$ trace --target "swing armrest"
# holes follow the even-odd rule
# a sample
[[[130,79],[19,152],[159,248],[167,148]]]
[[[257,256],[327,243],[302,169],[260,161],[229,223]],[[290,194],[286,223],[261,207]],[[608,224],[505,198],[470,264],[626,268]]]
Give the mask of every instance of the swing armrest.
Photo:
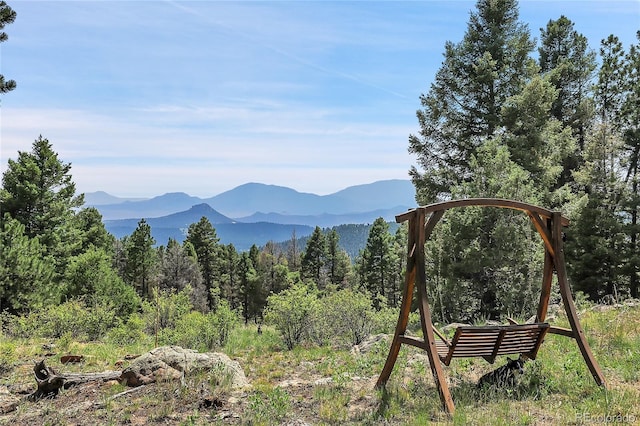
[[[451,343],[439,330],[434,327],[433,326],[433,330],[436,335],[445,343],[447,347],[451,347]]]

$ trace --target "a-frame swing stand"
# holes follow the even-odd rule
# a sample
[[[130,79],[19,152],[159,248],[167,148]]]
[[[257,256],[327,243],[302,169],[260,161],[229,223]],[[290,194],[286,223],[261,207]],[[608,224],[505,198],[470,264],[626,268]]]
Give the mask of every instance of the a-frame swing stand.
[[[480,356],[492,363],[498,355],[520,354],[534,360],[546,333],[560,334],[575,339],[590,371],[598,385],[607,386],[604,377],[592,353],[578,319],[567,278],[563,248],[562,228],[570,223],[560,212],[555,212],[529,204],[510,200],[481,198],[449,201],[416,208],[395,217],[398,224],[409,220],[407,263],[404,291],[398,321],[387,359],[376,385],[383,388],[390,376],[398,356],[401,344],[408,344],[423,349],[427,352],[432,372],[444,409],[453,415],[455,408],[441,364],[449,365],[452,358]],[[477,327],[465,326],[457,329],[453,339],[449,341],[433,327],[426,289],[425,256],[424,247],[435,226],[447,209],[471,206],[508,208],[521,211],[527,214],[544,242],[545,257],[541,292],[535,324]],[[561,296],[571,329],[561,328],[545,323],[554,273],[556,274]],[[405,336],[414,292],[416,286],[423,339]]]

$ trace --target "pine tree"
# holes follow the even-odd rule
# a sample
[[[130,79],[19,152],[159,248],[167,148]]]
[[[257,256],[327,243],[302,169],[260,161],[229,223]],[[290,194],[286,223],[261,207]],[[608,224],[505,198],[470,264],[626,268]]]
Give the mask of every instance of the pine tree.
[[[50,302],[55,302],[55,295],[51,294],[51,284],[54,274],[54,262],[46,253],[46,249],[41,245],[38,238],[29,238],[25,233],[25,226],[17,220],[13,219],[7,215],[0,224],[0,312],[6,309],[18,312]]]
[[[136,289],[141,297],[148,298],[152,295],[151,291],[152,279],[155,273],[156,260],[156,254],[153,248],[155,241],[151,235],[151,228],[144,219],[141,219],[133,233],[127,238],[125,247],[126,255],[126,267],[125,271],[126,277],[126,281]]]
[[[629,277],[630,296],[636,298],[640,297],[640,255],[638,247],[638,236],[640,229],[638,222],[638,211],[640,207],[640,172],[639,168],[640,158],[640,30],[636,35],[638,40],[637,44],[631,46],[625,57],[625,95],[621,109],[621,128],[624,145],[626,169],[624,179],[627,189],[628,196],[625,205],[625,210],[631,215],[626,231],[629,236],[627,267],[627,273]]]
[[[397,261],[393,238],[389,231],[389,225],[385,222],[383,218],[378,218],[374,222],[370,230],[365,249],[363,250],[362,259],[364,286],[370,293],[376,297],[374,304],[377,309],[381,308],[380,299],[384,300],[388,303],[392,303],[395,298],[392,292],[392,285],[396,280],[396,269]]]
[[[5,1],[0,1],[0,30],[4,29],[5,25],[10,24],[14,22],[16,18],[16,12],[11,9],[6,3]],[[0,94],[4,94],[16,88],[16,82],[12,80],[5,81],[4,75],[0,74]],[[0,31],[0,43],[6,41],[8,38],[7,34],[3,31]]]
[[[535,64],[528,56],[534,47],[528,28],[518,20],[517,0],[479,0],[476,4],[476,11],[471,13],[466,33],[460,43],[446,42],[444,60],[428,93],[420,98],[423,109],[417,112],[420,129],[419,135],[411,135],[409,139],[409,151],[417,155],[422,172],[416,167],[411,167],[410,174],[417,190],[418,203],[425,204],[449,195],[452,185],[470,178],[470,159],[484,140],[494,135],[503,125],[501,111],[506,100],[514,94],[520,93],[525,84],[535,72]]]
[[[70,173],[71,165],[60,160],[48,140],[41,136],[33,143],[31,152],[18,152],[18,160],[8,159],[8,169],[4,172],[2,181],[3,185],[0,191],[0,209],[4,216],[0,218],[0,223],[7,216],[24,224],[26,236],[30,238],[38,237],[45,249],[45,253],[55,259],[57,275],[61,277],[71,255],[78,252],[81,241],[80,233],[73,227],[75,210],[84,203],[84,195],[76,195],[75,184]]]
[[[101,249],[107,252],[112,252],[115,239],[106,229],[102,220],[102,216],[96,207],[88,207],[78,211],[74,218],[74,226],[80,233],[80,244],[78,248],[79,253],[83,253],[92,248]]]
[[[538,50],[541,73],[548,75],[550,81],[558,91],[558,95],[554,101],[551,111],[554,117],[570,128],[577,139],[579,152],[572,157],[572,162],[566,166],[574,169],[578,166],[579,154],[584,150],[585,144],[586,131],[593,114],[593,103],[590,96],[593,73],[596,68],[595,52],[589,49],[586,37],[575,30],[573,22],[563,15],[557,20],[550,20],[545,28],[541,29],[541,45]],[[570,179],[570,169],[564,173]]]
[[[259,253],[258,260],[257,271],[260,277],[260,281],[264,289],[264,294],[277,294],[289,286],[289,270],[287,266],[287,259],[277,244],[270,240]]]
[[[569,272],[576,289],[585,293],[593,300],[598,301],[606,294],[613,294],[619,291],[622,285],[621,269],[624,237],[620,220],[621,202],[624,190],[620,177],[623,173],[622,155],[623,147],[619,124],[625,86],[624,63],[624,52],[618,38],[611,36],[601,44],[602,65],[599,71],[595,92],[595,103],[598,119],[585,141],[584,163],[580,169],[574,173],[575,181],[586,191],[575,210],[575,217],[570,232],[571,237],[567,243],[567,252]]]
[[[344,250],[340,248],[339,243],[340,238],[336,230],[332,229],[328,234],[326,238],[326,266],[328,283],[338,287],[345,287],[350,268],[350,259]]]
[[[502,110],[505,126],[503,134],[495,140],[489,140],[484,143],[490,145],[496,142],[506,145],[509,150],[510,160],[530,173],[530,178],[537,188],[537,192],[543,195],[539,200],[549,207],[560,204],[562,200],[553,193],[565,183],[562,178],[564,170],[563,166],[576,151],[575,139],[569,127],[564,127],[560,121],[551,115],[554,101],[557,97],[557,91],[547,79],[539,76],[534,76],[519,94],[512,96],[506,100]],[[472,174],[470,181],[476,180],[480,178]],[[488,192],[485,196],[497,196]],[[479,194],[469,194],[469,196],[479,196]]]
[[[303,279],[311,279],[320,290],[326,286],[326,275],[324,271],[326,256],[326,246],[325,237],[320,227],[316,226],[306,245],[305,250],[302,255],[301,266],[301,275]]]
[[[259,305],[264,296],[260,293],[259,278],[252,262],[250,253],[244,252],[240,256],[238,265],[239,287],[244,321],[246,325],[250,319],[257,318]]]
[[[234,310],[241,306],[241,300],[238,268],[239,268],[240,257],[233,244],[221,246],[220,257],[220,298],[227,301],[231,309]]]
[[[140,308],[141,300],[133,287],[125,283],[113,268],[110,254],[103,249],[92,246],[84,252],[72,258],[66,271],[64,297],[68,299],[74,298],[80,298],[87,302],[89,306],[112,309],[117,317],[126,320],[128,316]]]
[[[220,250],[219,239],[214,228],[209,219],[203,216],[198,222],[189,226],[186,239],[194,248],[197,256],[197,260],[201,270],[204,283],[208,293],[210,307],[215,306],[214,294],[219,294],[220,290],[219,286],[220,274],[219,262],[220,256]]]
[[[197,257],[191,243],[185,242],[184,247],[175,240],[171,238],[168,242],[167,247],[160,252],[157,275],[158,287],[160,291],[174,290],[177,292],[181,291],[188,286],[191,288],[191,303],[194,308],[202,312],[208,312],[207,291],[197,261]],[[192,249],[194,256],[189,256]]]

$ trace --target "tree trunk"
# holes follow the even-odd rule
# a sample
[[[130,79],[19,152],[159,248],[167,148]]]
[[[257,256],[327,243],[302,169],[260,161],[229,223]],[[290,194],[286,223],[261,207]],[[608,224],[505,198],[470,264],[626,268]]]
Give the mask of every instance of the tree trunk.
[[[108,371],[100,373],[74,373],[58,374],[50,367],[46,366],[44,360],[36,363],[34,367],[34,373],[38,389],[26,398],[32,401],[36,401],[43,398],[56,396],[61,388],[67,389],[76,385],[92,381],[105,381],[118,379],[122,373],[121,371]]]

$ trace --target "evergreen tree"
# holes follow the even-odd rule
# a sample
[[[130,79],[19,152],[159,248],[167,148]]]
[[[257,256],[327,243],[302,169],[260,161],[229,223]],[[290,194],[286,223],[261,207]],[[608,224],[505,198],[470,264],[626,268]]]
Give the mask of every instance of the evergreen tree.
[[[148,298],[152,295],[151,290],[152,279],[155,273],[154,269],[156,265],[156,254],[153,248],[155,241],[151,235],[151,228],[143,218],[138,223],[137,227],[131,235],[126,241],[125,249],[127,262],[125,271],[126,277],[126,281],[136,289],[141,297]]]
[[[232,243],[221,247],[220,264],[220,297],[228,302],[231,309],[234,310],[241,306],[241,297],[238,268],[239,268],[240,257]]]
[[[624,98],[621,109],[621,128],[625,154],[624,159],[626,166],[624,180],[628,194],[624,208],[630,217],[626,232],[629,237],[627,267],[627,272],[629,279],[630,296],[636,298],[640,297],[640,253],[638,247],[638,236],[640,229],[638,222],[638,211],[640,207],[640,175],[639,171],[640,153],[640,30],[636,35],[638,40],[637,44],[631,46],[625,58]]]
[[[6,309],[17,312],[43,305],[48,302],[55,302],[51,284],[54,274],[54,264],[52,259],[46,255],[46,250],[40,243],[38,238],[29,238],[25,233],[25,226],[17,220],[13,219],[7,215],[0,224],[0,312]]]
[[[405,223],[397,229],[393,237],[393,242],[394,258],[396,262],[394,268],[394,273],[391,277],[389,295],[388,299],[391,306],[396,307],[400,306],[405,279],[407,252],[408,228],[407,224]]]
[[[623,147],[620,131],[620,119],[625,81],[624,68],[624,52],[618,39],[611,35],[607,40],[603,40],[600,50],[602,61],[595,90],[595,103],[598,119],[591,132],[585,140],[584,164],[574,175],[575,181],[586,191],[575,210],[571,236],[567,244],[568,270],[576,289],[584,292],[593,300],[598,301],[606,294],[612,294],[619,291],[622,285],[620,264],[622,264],[623,243],[622,224],[619,218],[621,209],[620,203],[624,190],[620,177],[623,173],[622,155]]]
[[[347,278],[350,268],[350,259],[344,250],[340,248],[339,243],[340,238],[334,227],[328,234],[326,238],[326,259],[327,279],[329,284],[340,287],[345,287]]]
[[[301,275],[303,279],[311,279],[321,290],[326,285],[324,271],[326,255],[326,247],[325,238],[320,227],[316,226],[312,234],[308,240],[301,261]]]
[[[258,305],[262,306],[262,300],[264,296],[260,291],[259,278],[252,262],[250,253],[244,252],[240,256],[240,260],[238,266],[238,271],[240,292],[244,322],[247,324],[251,318],[256,319],[259,313],[258,309]]]
[[[219,239],[213,226],[209,220],[203,216],[198,222],[189,226],[186,239],[194,248],[197,256],[197,260],[201,270],[203,279],[209,296],[209,306],[212,307],[215,305],[214,295],[220,293],[219,283],[220,277],[220,270],[219,266],[220,250]]]
[[[208,296],[197,261],[197,257],[191,243],[185,242],[184,246],[180,245],[176,240],[170,239],[167,245],[166,249],[162,250],[159,257],[158,274],[158,288],[162,291],[172,290],[181,291],[188,286],[191,288],[191,303],[194,308],[202,312],[208,312]],[[192,249],[194,255],[190,256]]]
[[[83,253],[92,248],[101,249],[107,252],[112,252],[115,239],[106,229],[102,220],[102,216],[98,210],[94,207],[88,208],[84,208],[77,213],[74,218],[74,226],[80,233],[80,245],[78,248],[79,253]]]
[[[276,294],[283,290],[289,286],[289,281],[288,277],[289,273],[286,256],[282,253],[277,245],[273,241],[269,241],[259,253],[257,270],[265,294]]]
[[[10,159],[2,180],[3,186],[0,192],[0,209],[3,213],[2,221],[8,216],[21,222],[25,228],[25,234],[30,238],[38,237],[46,252],[55,259],[57,272],[62,275],[71,254],[77,252],[80,242],[80,236],[73,226],[74,210],[84,204],[84,196],[75,194],[75,186],[70,173],[71,165],[63,163],[58,157],[48,140],[41,136],[33,143],[31,152],[18,152],[18,160]]]
[[[388,304],[397,299],[396,295],[393,293],[392,284],[397,282],[396,266],[398,263],[394,249],[393,238],[389,231],[389,225],[385,222],[383,218],[379,218],[374,221],[369,234],[365,248],[362,255],[364,286],[370,294],[376,296],[375,305],[376,309],[381,308],[379,299],[386,300]]]
[[[490,145],[496,141],[507,146],[509,150],[510,160],[528,172],[539,193],[545,195],[539,199],[549,206],[558,205],[565,200],[554,200],[554,192],[564,184],[562,179],[563,165],[576,149],[575,140],[569,127],[563,127],[562,123],[551,114],[553,103],[557,96],[557,91],[547,79],[536,75],[523,89],[521,93],[513,96],[506,100],[502,110],[505,127],[504,133],[494,141],[486,141],[485,144]],[[472,174],[470,181],[480,179]],[[497,195],[488,193],[484,196],[495,196]]]
[[[5,25],[10,24],[14,22],[16,18],[16,12],[11,9],[6,3],[5,1],[0,1],[0,30],[4,29]],[[16,88],[16,82],[12,80],[5,81],[4,75],[0,74],[0,94],[3,94]],[[0,43],[6,41],[8,38],[7,34],[3,31],[0,31]]]
[[[435,249],[441,257],[439,283],[444,286],[443,296],[452,321],[476,321],[484,318],[499,319],[501,315],[510,314],[524,317],[534,314],[532,310],[539,295],[540,278],[542,274],[542,256],[544,252],[540,237],[532,227],[529,218],[521,213],[503,209],[467,208],[447,211],[446,222],[438,225],[446,229],[447,237],[440,242],[444,245]],[[488,141],[472,159],[471,167],[474,179],[456,186],[452,191],[453,198],[492,197],[519,200],[539,206],[546,194],[539,190],[530,173],[511,159],[510,150],[502,142],[502,138],[498,137]]]
[[[472,156],[485,139],[493,136],[503,125],[501,110],[506,100],[514,94],[520,93],[525,84],[535,72],[535,65],[528,55],[534,47],[528,28],[518,20],[517,0],[478,0],[475,12],[471,13],[466,33],[460,43],[446,42],[444,60],[428,93],[420,98],[423,109],[417,112],[420,129],[419,135],[411,135],[409,139],[409,151],[417,155],[419,165],[424,171],[412,166],[410,173],[417,190],[418,203],[425,204],[449,195],[452,185],[470,178],[470,162]]]
[[[141,300],[134,288],[124,282],[112,267],[111,256],[103,249],[92,246],[84,252],[71,259],[65,275],[65,285],[64,298],[85,298],[90,306],[98,307],[104,309],[112,309],[119,318],[126,319],[131,314],[140,308]]]
[[[565,126],[570,127],[577,139],[580,153],[585,147],[586,130],[591,120],[593,109],[592,101],[590,97],[592,76],[596,67],[595,52],[589,49],[586,37],[575,30],[573,22],[563,15],[557,20],[550,20],[545,28],[541,29],[541,45],[538,50],[539,54],[539,61],[541,72],[548,75],[550,81],[558,91],[558,95],[555,99],[551,111],[553,116]],[[567,166],[576,169],[579,158],[575,155],[572,163]]]

